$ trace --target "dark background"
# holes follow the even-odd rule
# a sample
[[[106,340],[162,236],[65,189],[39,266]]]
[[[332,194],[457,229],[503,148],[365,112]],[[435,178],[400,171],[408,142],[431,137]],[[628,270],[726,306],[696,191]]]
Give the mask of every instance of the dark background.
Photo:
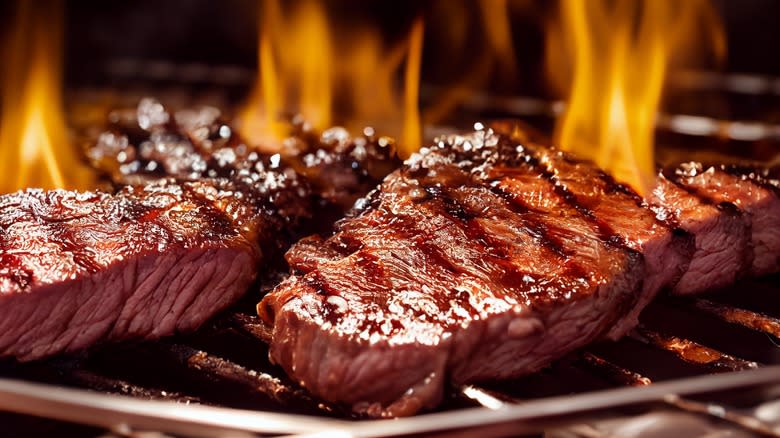
[[[260,0],[153,0],[87,1],[65,0],[65,83],[68,90],[101,89],[127,95],[130,101],[140,95],[162,95],[165,90],[173,90],[184,96],[208,93],[227,98],[215,101],[209,94],[205,100],[211,103],[232,105],[243,100],[255,78]],[[780,0],[711,0],[722,20],[726,31],[728,52],[725,61],[713,71],[759,75],[777,79],[762,82],[758,90],[725,90],[722,85],[699,87],[698,81],[682,93],[665,93],[662,110],[673,114],[699,114],[726,120],[751,120],[780,125]],[[414,17],[425,16],[425,32],[422,77],[422,108],[428,108],[441,100],[437,90],[446,90],[480,63],[480,48],[485,46],[485,24],[480,19],[480,5],[498,3],[494,0],[394,0],[377,1],[323,0],[332,23],[342,29],[367,24],[380,30],[388,46],[405,38]],[[542,97],[545,102],[557,95],[552,91],[544,67],[544,31],[547,21],[552,19],[556,2],[539,0],[509,0],[516,63],[493,60],[496,64],[491,77],[481,80],[476,91],[488,91],[494,95]],[[0,2],[0,37],[6,37],[17,1]],[[471,123],[476,117],[527,117],[528,113],[487,111],[480,108],[459,116]],[[455,45],[451,36],[454,29],[466,29],[464,40]],[[286,9],[301,0],[279,0]],[[516,65],[516,72],[507,72],[506,65]],[[551,121],[547,113],[543,122],[547,128]],[[36,8],[48,4],[35,1]]]
[[[165,60],[184,63],[229,64],[254,68],[256,61],[258,2],[253,0],[164,0],[138,0],[134,1],[66,1],[66,63],[69,82],[82,84],[101,80],[104,74],[103,67],[107,61],[123,58]],[[780,2],[775,0],[716,0],[714,4],[724,21],[728,40],[728,56],[723,71],[780,75]],[[437,35],[443,35],[452,23],[440,13],[444,1],[364,1],[331,0],[327,2],[329,14],[343,27],[358,21],[369,21],[380,27],[389,40],[405,32],[412,17],[420,13],[427,14],[424,80],[435,82],[442,74],[444,60],[449,69],[465,66],[469,58],[475,56],[467,50],[448,54],[446,61],[437,56]],[[519,62],[518,81],[531,91],[540,87],[543,51],[542,28],[552,2],[536,1],[520,1],[522,12],[513,14],[513,35]],[[472,11],[465,19],[474,19],[475,1],[458,0],[459,6]],[[475,28],[470,32],[476,45],[481,34],[478,23],[469,23]]]

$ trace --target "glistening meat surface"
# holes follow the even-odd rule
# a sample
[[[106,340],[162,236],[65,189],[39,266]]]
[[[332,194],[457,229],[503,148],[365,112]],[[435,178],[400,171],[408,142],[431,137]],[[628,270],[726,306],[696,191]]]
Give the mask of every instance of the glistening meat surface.
[[[293,275],[257,304],[259,315],[274,328],[269,357],[304,386],[324,399],[349,405],[356,411],[374,416],[408,415],[437,405],[447,385],[513,377],[535,371],[561,356],[598,338],[621,336],[635,325],[639,312],[663,287],[691,293],[742,276],[753,263],[752,244],[763,231],[752,229],[747,217],[754,201],[716,200],[700,195],[687,180],[665,185],[651,198],[654,207],[592,165],[551,148],[523,143],[510,136],[487,131],[445,138],[411,158],[404,167],[388,176],[377,190],[359,202],[351,216],[338,223],[330,238],[310,237],[296,244],[286,255]],[[777,242],[764,238],[775,255],[780,249]],[[763,187],[750,186],[742,190],[769,194]],[[735,245],[728,256],[715,256],[731,245]],[[740,184],[756,184],[744,177]]]
[[[191,331],[212,315],[235,301],[252,283],[261,254],[257,237],[267,225],[260,212],[235,199],[235,192],[211,183],[163,183],[140,187],[128,187],[115,194],[30,190],[0,197],[0,330],[0,355],[29,360],[63,352],[76,351],[102,340],[120,340],[136,338],[154,339],[177,332]]]

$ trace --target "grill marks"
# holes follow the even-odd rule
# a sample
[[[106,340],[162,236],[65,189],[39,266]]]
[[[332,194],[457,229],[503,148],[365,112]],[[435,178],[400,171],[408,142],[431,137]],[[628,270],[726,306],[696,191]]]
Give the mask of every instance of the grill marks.
[[[562,152],[537,147],[533,149],[526,149],[535,159],[541,169],[545,170],[544,175],[548,177],[577,209],[595,221],[602,233],[603,238],[615,241],[627,248],[642,252],[644,242],[651,240],[658,234],[671,232],[672,228],[669,224],[658,220],[653,213],[645,209],[641,198],[617,183],[602,171],[589,163],[579,162]]]
[[[742,170],[724,174],[744,185],[737,193],[714,195],[684,179],[660,180],[660,191],[646,202],[594,166],[548,147],[516,144],[511,137],[486,131],[443,139],[413,157],[364,200],[350,216],[338,223],[332,236],[307,238],[286,254],[294,274],[262,300],[257,309],[265,322],[273,327],[270,358],[316,395],[370,415],[406,415],[437,405],[448,379],[455,384],[512,377],[533,372],[564,354],[601,337],[618,338],[636,326],[639,312],[666,286],[678,293],[691,293],[731,281],[745,270],[747,257],[738,249],[750,249],[748,216],[770,211],[755,202],[777,199],[772,184]],[[724,261],[730,263],[720,278],[707,271]],[[772,244],[771,234],[757,240],[755,225],[751,240]],[[714,183],[702,187],[719,192]]]
[[[434,405],[441,396],[446,376],[461,382],[529,373],[567,352],[603,335],[636,305],[645,265],[638,250],[629,247],[601,216],[600,205],[586,205],[576,191],[554,179],[557,168],[515,148],[506,138],[476,134],[465,142],[449,144],[424,154],[387,178],[368,205],[338,224],[333,235],[325,241],[319,238],[306,239],[287,253],[294,275],[257,305],[261,317],[274,327],[270,353],[273,360],[314,393],[331,400],[352,404],[354,409],[374,415],[403,415]],[[382,379],[382,392],[370,382]],[[631,197],[631,209],[641,209]],[[382,376],[368,364],[386,371]]]
[[[688,268],[694,249],[694,237],[680,228],[672,221],[659,219],[653,211],[649,210],[641,198],[627,188],[615,182],[612,178],[590,163],[580,161],[562,152],[536,145],[523,148],[522,153],[530,156],[529,162],[534,162],[555,185],[567,200],[586,216],[592,219],[600,231],[602,239],[609,240],[615,245],[643,254],[645,269],[644,285],[631,312],[620,322],[616,324],[609,337],[618,338],[635,325],[640,311],[649,303],[662,288],[675,285]]]
[[[9,272],[0,272],[2,289],[0,315],[4,329],[0,344],[0,355],[29,360],[82,349],[102,340],[140,338],[153,339],[179,331],[190,331],[243,294],[255,276],[254,267],[261,255],[253,233],[244,233],[230,224],[239,220],[252,228],[259,227],[256,210],[248,206],[238,207],[232,191],[225,192],[206,182],[181,183],[162,182],[142,187],[128,187],[115,194],[29,191],[0,197],[0,222],[3,226],[1,251],[6,262],[12,255],[14,266],[28,273],[28,281],[20,282]],[[229,213],[223,209],[233,205]]]

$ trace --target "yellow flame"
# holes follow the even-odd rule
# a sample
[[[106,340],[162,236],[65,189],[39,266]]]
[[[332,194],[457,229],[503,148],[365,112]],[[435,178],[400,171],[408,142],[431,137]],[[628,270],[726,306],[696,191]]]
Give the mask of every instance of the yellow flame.
[[[242,134],[252,142],[261,143],[282,139],[288,134],[289,124],[284,122],[285,115],[299,112],[314,129],[323,130],[335,123],[354,130],[371,124],[380,132],[397,137],[404,148],[398,151],[404,157],[419,148],[421,134],[418,104],[419,81],[424,29],[423,20],[414,20],[406,39],[392,47],[387,47],[376,27],[352,23],[341,26],[334,25],[324,1],[304,0],[292,4],[267,0],[262,2],[258,50],[258,78],[249,99],[240,114]],[[403,86],[398,86],[398,74],[402,74]]]
[[[655,118],[661,99],[665,78],[672,60],[690,54],[700,38],[699,26],[704,26],[715,55],[723,54],[725,44],[722,29],[706,0],[562,0],[560,22],[552,27],[548,37],[547,64],[549,74],[558,87],[567,82],[571,84],[566,110],[556,125],[555,140],[561,147],[593,160],[620,181],[628,184],[641,193],[646,193],[654,182],[654,160],[653,141]]]
[[[91,185],[91,176],[79,163],[74,149],[69,146],[61,99],[62,85],[62,70],[63,6],[61,1],[48,0],[37,2],[20,1],[6,41],[5,64],[2,85],[2,112],[0,120],[0,192],[5,193],[28,187],[51,188],[83,188]]]

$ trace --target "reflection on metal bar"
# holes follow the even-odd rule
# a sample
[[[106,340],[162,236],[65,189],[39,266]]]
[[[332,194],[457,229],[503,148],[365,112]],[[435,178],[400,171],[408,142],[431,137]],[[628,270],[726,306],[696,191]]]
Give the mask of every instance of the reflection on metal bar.
[[[703,71],[684,71],[669,76],[670,81],[674,86],[697,90],[705,90],[726,91],[739,94],[762,95],[780,95],[780,77],[751,74],[729,73],[722,73]]]
[[[766,123],[757,121],[723,120],[703,116],[679,114],[668,114],[660,113],[657,118],[656,126],[671,132],[693,136],[714,137],[740,141],[780,140],[780,125]]]
[[[742,141],[780,140],[780,125],[756,120],[728,120],[696,115],[660,113],[656,117],[656,127],[664,131],[690,136],[703,137],[715,137],[729,140]],[[566,103],[562,101],[523,96],[502,96],[476,92],[464,99],[460,104],[463,109],[477,113],[494,112],[499,112],[518,117],[540,116],[554,118],[561,114],[565,109]]]
[[[736,324],[780,338],[780,319],[759,313],[720,304],[704,299],[695,299],[690,302],[696,308],[730,323]]]
[[[693,413],[710,416],[723,420],[752,432],[766,436],[776,437],[780,437],[780,428],[775,428],[756,417],[742,414],[727,409],[723,406],[686,399],[676,395],[669,395],[664,398],[664,402],[679,409]]]
[[[679,358],[686,362],[706,366],[711,370],[717,372],[738,371],[757,368],[758,363],[735,357],[687,339],[662,334],[648,329],[640,325],[628,336],[638,341],[673,353]]]
[[[483,407],[490,409],[499,409],[504,407],[504,400],[501,399],[492,394],[488,391],[471,385],[466,385],[461,388],[460,391],[464,396],[476,402]]]
[[[504,408],[495,410],[487,410],[480,408],[463,409],[455,415],[447,412],[423,415],[384,423],[379,427],[372,421],[356,423],[348,429],[354,436],[363,437],[394,436],[408,434],[422,434],[435,431],[451,430],[512,422],[513,433],[517,434],[538,432],[542,426],[549,426],[549,421],[567,416],[622,406],[662,401],[664,396],[671,394],[685,395],[694,393],[713,392],[727,389],[726,385],[743,381],[738,387],[753,386],[745,383],[761,375],[763,381],[758,385],[780,382],[780,366],[769,366],[760,369],[728,374],[701,376],[678,380],[655,383],[645,387],[631,387],[612,389],[575,395],[566,395],[526,401],[517,405],[506,404]]]
[[[578,358],[577,363],[578,363],[592,372],[611,381],[627,386],[645,386],[652,383],[651,379],[633,371],[624,368],[607,360],[588,352],[583,352]]]
[[[249,437],[256,433],[288,434],[313,432],[336,426],[345,422],[299,415],[270,413],[195,405],[184,405],[173,402],[140,400],[124,396],[98,394],[94,392],[26,382],[10,379],[0,379],[0,410],[31,415],[101,427],[116,431],[152,430],[189,436],[214,436]]]

